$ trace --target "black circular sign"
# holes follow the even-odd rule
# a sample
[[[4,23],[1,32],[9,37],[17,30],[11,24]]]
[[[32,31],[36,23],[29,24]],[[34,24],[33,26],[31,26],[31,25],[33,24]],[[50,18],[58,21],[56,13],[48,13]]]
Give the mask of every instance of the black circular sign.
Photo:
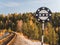
[[[36,17],[38,21],[49,21],[49,20],[51,17],[52,13],[49,8],[45,7],[40,7],[42,8],[38,8],[36,12]]]

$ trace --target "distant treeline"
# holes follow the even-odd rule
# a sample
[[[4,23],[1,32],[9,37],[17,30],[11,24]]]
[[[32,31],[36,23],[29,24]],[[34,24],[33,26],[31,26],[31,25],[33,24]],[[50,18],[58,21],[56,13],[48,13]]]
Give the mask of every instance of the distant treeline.
[[[41,26],[41,22],[38,22],[35,16],[35,13],[25,13],[21,14],[13,13],[15,14],[10,14],[6,15],[0,14],[0,30],[4,29],[8,29],[6,30],[10,29],[14,31],[22,32],[23,33],[29,37],[30,39],[34,39],[42,41],[41,40],[41,36],[42,32],[41,29],[42,31]],[[59,37],[60,33],[60,13],[52,13],[52,17],[50,21],[46,23],[45,22],[45,27],[44,36],[45,34],[44,42],[51,44],[50,45],[54,44],[54,45],[58,43],[60,43],[60,35]],[[18,26],[21,25],[20,27]],[[20,20],[20,24],[19,22]]]

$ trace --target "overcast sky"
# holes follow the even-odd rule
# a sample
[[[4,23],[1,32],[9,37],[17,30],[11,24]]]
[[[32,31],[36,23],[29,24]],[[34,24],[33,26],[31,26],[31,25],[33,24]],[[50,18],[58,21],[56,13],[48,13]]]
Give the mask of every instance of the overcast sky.
[[[14,13],[18,13],[31,12],[36,12],[37,9],[41,7],[47,7],[53,12],[60,12],[60,0],[0,0],[0,14],[4,13],[2,14]]]

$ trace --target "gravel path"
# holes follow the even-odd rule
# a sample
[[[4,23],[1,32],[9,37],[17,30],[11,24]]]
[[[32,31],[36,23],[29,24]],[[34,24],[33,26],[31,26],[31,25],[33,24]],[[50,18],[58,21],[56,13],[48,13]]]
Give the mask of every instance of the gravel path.
[[[17,34],[17,37],[15,43],[14,41],[14,45],[40,45],[42,44],[38,41],[37,43],[36,41],[34,42],[30,40],[25,38],[21,33],[21,36],[18,32]],[[46,45],[48,44],[43,44]]]

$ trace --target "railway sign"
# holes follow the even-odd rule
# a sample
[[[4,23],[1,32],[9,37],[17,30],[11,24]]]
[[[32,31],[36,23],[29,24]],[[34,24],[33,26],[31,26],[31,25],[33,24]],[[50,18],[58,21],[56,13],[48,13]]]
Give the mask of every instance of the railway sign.
[[[45,7],[40,7],[42,8],[38,8],[36,12],[36,17],[38,21],[42,22],[42,38],[41,45],[43,45],[44,39],[44,22],[50,21],[48,20],[52,18],[51,17],[52,14],[49,8]]]
[[[42,8],[38,8],[36,12],[36,17],[38,21],[42,21],[42,22],[46,21],[50,21],[49,20],[52,14],[49,8],[45,7],[40,7]]]

